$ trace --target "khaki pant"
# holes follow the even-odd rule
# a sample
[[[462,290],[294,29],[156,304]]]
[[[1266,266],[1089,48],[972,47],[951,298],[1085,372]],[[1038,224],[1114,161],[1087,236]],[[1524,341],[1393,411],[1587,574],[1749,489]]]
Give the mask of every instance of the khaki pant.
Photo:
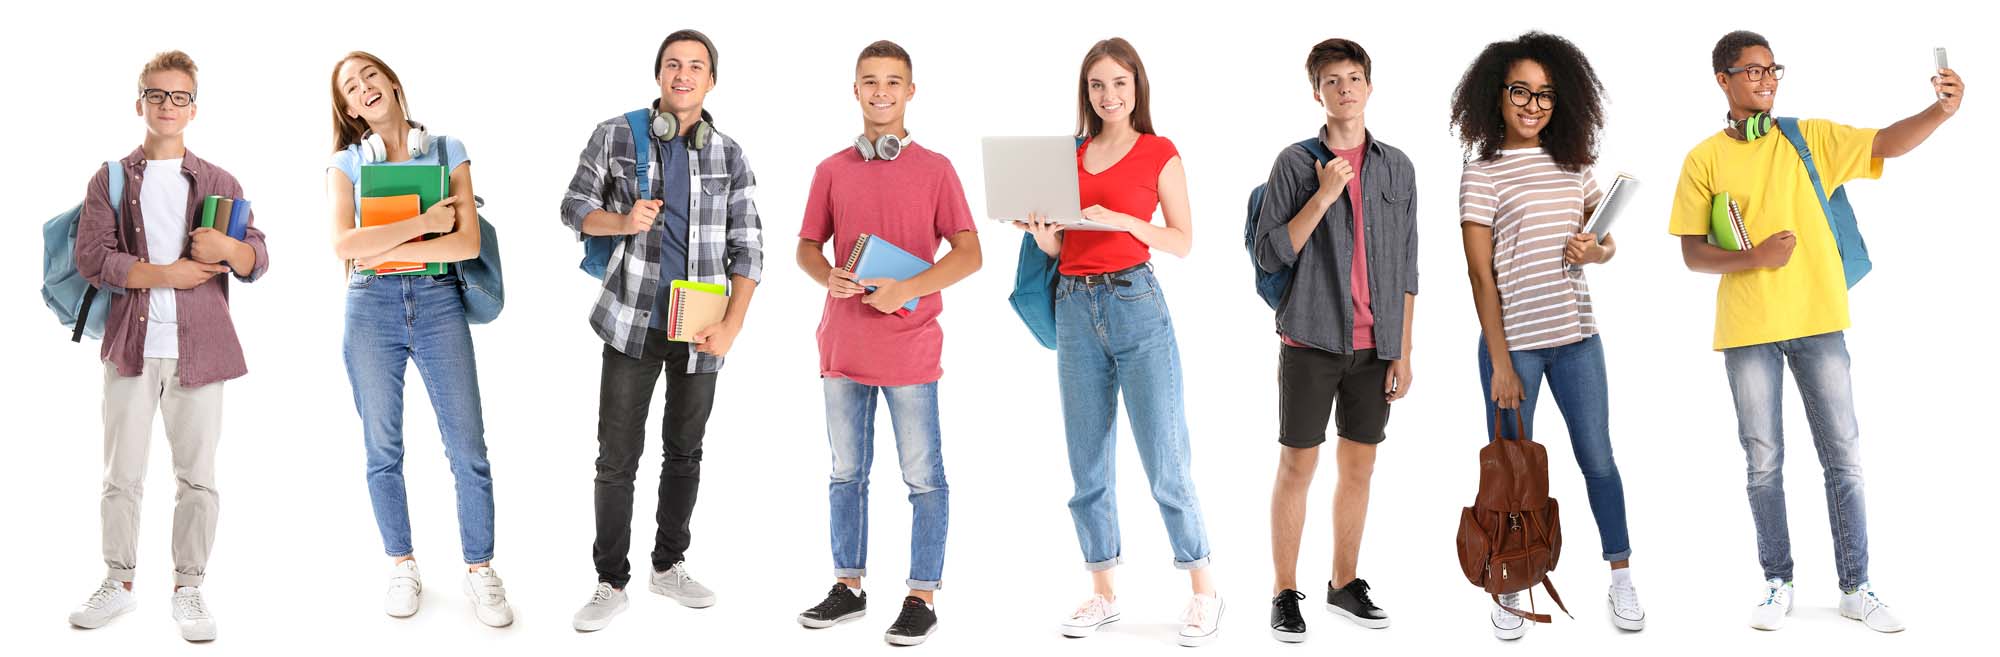
[[[215,452],[220,437],[223,384],[219,382],[188,390],[178,384],[178,360],[148,358],[139,377],[120,377],[111,363],[105,363],[103,414],[105,430],[105,471],[101,505],[103,554],[110,578],[131,582],[136,568],[140,508],[155,411],[163,417],[177,483],[172,534],[172,552],[176,586],[201,586],[215,534],[219,503],[215,485]]]

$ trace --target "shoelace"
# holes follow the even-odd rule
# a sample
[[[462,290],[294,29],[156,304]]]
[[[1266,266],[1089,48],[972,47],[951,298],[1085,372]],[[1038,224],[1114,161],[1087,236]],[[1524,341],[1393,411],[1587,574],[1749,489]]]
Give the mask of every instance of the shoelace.
[[[594,592],[592,602],[593,604],[607,602],[613,598],[616,589],[609,584],[601,581],[597,586]]]
[[[1307,597],[1304,593],[1294,590],[1288,590],[1281,593],[1275,601],[1285,620],[1302,620],[1302,614],[1299,603]]]
[[[676,562],[666,573],[667,577],[672,580],[674,584],[683,586],[692,581],[691,575],[687,572],[683,562]]]
[[[850,598],[859,598],[843,585],[837,584],[829,590],[825,599],[810,611],[823,615],[834,610],[846,600],[839,596],[846,596]]]
[[[111,598],[115,596],[121,587],[115,587],[111,585],[106,585],[101,587],[93,593],[85,603],[85,606],[94,609],[99,609],[104,607]]]
[[[1863,591],[1863,603],[1865,609],[1871,612],[1876,609],[1889,607],[1886,603],[1881,602],[1873,591]]]
[[[1635,587],[1613,586],[1611,590],[1614,607],[1621,610],[1637,610],[1639,605]]]
[[[1108,615],[1108,603],[1102,595],[1094,595],[1076,610],[1071,617],[1075,619],[1092,619],[1101,618]]]
[[[176,607],[181,613],[182,618],[193,620],[207,619],[209,616],[202,598],[198,593],[177,593],[174,598]]]
[[[1783,606],[1788,599],[1789,594],[1786,587],[1781,586],[1771,587],[1767,590],[1767,598],[1763,605],[1770,605]]]
[[[905,633],[914,632],[918,623],[919,611],[926,608],[925,602],[911,595],[904,600],[902,611],[889,630],[893,632],[901,630]]]
[[[1210,616],[1211,609],[1219,603],[1220,597],[1196,595],[1191,598],[1188,606],[1183,613],[1182,623],[1186,625],[1203,626],[1213,623],[1214,619]]]
[[[1351,591],[1351,595],[1362,605],[1364,609],[1378,609],[1368,594],[1370,587],[1365,581],[1358,578],[1348,585],[1347,589]]]

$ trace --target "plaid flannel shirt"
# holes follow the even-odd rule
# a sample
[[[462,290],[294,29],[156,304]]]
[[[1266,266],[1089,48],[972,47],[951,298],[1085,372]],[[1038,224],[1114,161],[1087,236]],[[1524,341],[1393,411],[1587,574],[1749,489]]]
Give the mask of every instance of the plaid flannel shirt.
[[[659,235],[650,234],[619,237],[606,271],[601,294],[589,317],[594,330],[606,344],[635,359],[642,355],[663,280],[668,277],[727,286],[732,275],[760,281],[762,264],[761,225],[754,201],[755,179],[739,144],[720,132],[713,132],[704,147],[689,157],[688,272],[662,272]],[[562,202],[561,218],[581,242],[584,217],[596,210],[627,214],[638,197],[634,135],[622,114],[598,124],[580,156],[579,165]],[[722,367],[723,359],[700,352],[690,343],[689,373],[716,372]],[[655,156],[646,184],[657,190],[665,168]],[[666,222],[654,223],[653,231],[666,230]]]

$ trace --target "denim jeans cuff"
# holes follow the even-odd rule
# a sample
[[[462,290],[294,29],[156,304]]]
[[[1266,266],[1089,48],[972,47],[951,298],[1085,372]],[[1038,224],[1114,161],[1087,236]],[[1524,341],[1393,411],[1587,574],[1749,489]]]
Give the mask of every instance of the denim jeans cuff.
[[[466,565],[481,564],[489,564],[493,559],[493,553],[489,552],[483,556],[468,555],[464,556],[464,561]]]
[[[174,577],[174,585],[177,587],[199,587],[205,582],[205,574],[190,574],[176,571]]]
[[[112,579],[122,582],[130,582],[134,581],[135,575],[135,568],[120,568],[107,566],[106,577]]]
[[[837,578],[861,578],[866,576],[866,568],[836,568],[833,575]]]
[[[1211,560],[1209,556],[1204,557],[1191,561],[1182,562],[1178,561],[1173,564],[1175,568],[1183,570],[1194,570],[1203,568],[1209,565]]]
[[[1632,553],[1632,549],[1628,549],[1614,553],[1608,552],[1604,554],[1603,559],[1608,562],[1612,562],[1628,560]]]
[[[926,580],[908,579],[905,584],[912,590],[923,591],[936,591],[941,589],[941,582],[936,580]]]
[[[1123,563],[1122,556],[1115,556],[1111,558],[1102,561],[1092,562],[1087,562],[1085,566],[1087,572],[1097,572],[1111,569]]]
[[[406,548],[399,551],[398,550],[385,548],[385,555],[392,559],[400,559],[406,557],[411,557],[413,554],[413,548]]]

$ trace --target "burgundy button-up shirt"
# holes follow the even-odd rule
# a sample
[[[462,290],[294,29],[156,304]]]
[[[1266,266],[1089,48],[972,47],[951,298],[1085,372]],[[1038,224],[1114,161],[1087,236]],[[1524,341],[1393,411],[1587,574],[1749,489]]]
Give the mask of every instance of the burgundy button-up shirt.
[[[126,290],[132,265],[148,260],[139,190],[144,182],[146,156],[141,148],[122,159],[124,176],[122,207],[115,220],[108,196],[108,169],[100,169],[90,181],[78,224],[75,257],[79,274],[112,295],[100,355],[115,366],[120,376],[138,376],[143,368],[149,297],[145,290]],[[239,377],[248,369],[228,310],[228,276],[214,276],[195,288],[175,291],[178,322],[179,384],[191,388]],[[199,226],[202,203],[206,196],[243,197],[239,182],[226,171],[187,152],[182,159],[181,172],[190,182],[186,228],[189,233]],[[264,234],[255,226],[253,210],[243,241],[255,251],[255,264],[249,276],[237,278],[247,283],[263,276],[269,264]]]

